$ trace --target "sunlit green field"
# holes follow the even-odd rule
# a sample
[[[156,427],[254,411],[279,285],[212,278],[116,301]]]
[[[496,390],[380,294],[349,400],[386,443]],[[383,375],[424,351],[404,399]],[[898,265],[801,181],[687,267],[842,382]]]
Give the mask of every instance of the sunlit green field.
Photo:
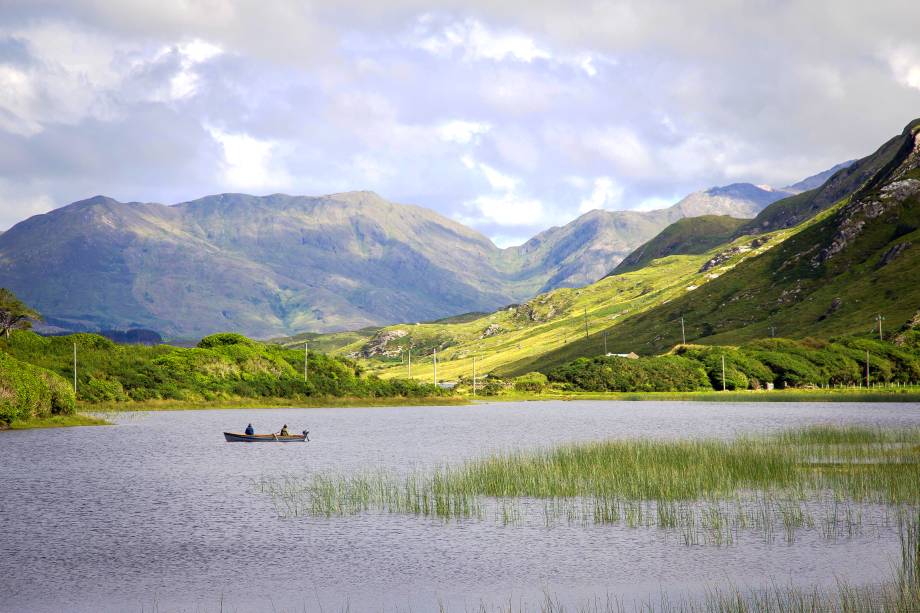
[[[551,352],[572,358],[584,355],[596,355],[604,352],[602,331],[615,329],[630,317],[686,294],[730,270],[742,262],[766,251],[829,215],[836,207],[797,227],[764,234],[765,242],[752,247],[752,237],[744,237],[700,255],[676,255],[659,259],[640,270],[606,278],[586,287],[558,289],[539,296],[522,305],[516,305],[473,320],[447,323],[409,323],[384,327],[382,331],[398,331],[406,334],[386,344],[391,356],[377,356],[359,361],[367,370],[385,378],[410,376],[410,366],[406,357],[407,348],[412,347],[411,376],[421,380],[434,380],[433,349],[438,348],[437,380],[455,380],[473,375],[474,365],[478,376],[488,372],[517,375],[543,365],[544,356]],[[358,356],[369,340],[366,336],[336,335],[335,339],[322,335],[313,342],[324,342],[335,354]],[[680,326],[660,332],[676,344],[682,340]],[[719,265],[701,273],[702,265],[720,253],[727,255]],[[591,351],[586,354],[583,341],[591,337]]]

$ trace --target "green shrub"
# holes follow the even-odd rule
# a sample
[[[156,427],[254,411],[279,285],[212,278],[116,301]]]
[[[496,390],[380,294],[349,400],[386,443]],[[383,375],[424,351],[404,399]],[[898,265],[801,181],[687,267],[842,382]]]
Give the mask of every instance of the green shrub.
[[[49,388],[50,392],[50,411],[52,415],[65,415],[75,413],[76,407],[76,398],[71,383],[59,375],[45,369],[41,369],[39,374]]]
[[[562,383],[569,389],[583,391],[692,391],[709,388],[710,384],[705,371],[699,362],[680,356],[669,355],[647,358],[631,359],[614,356],[610,357],[582,358],[551,371],[548,376],[549,380]]]
[[[53,414],[65,414],[74,412],[75,401],[73,391],[61,377],[44,369],[22,362],[3,352],[0,352],[0,421],[8,423],[32,418],[47,417]]]
[[[547,376],[539,372],[532,372],[519,376],[514,381],[514,387],[515,391],[524,392],[533,392],[538,393],[543,391],[548,384],[548,380]]]
[[[235,333],[217,333],[205,337],[201,339],[197,346],[199,348],[206,349],[224,346],[240,345],[253,346],[255,343],[243,335]]]
[[[722,358],[725,358],[725,372],[726,384],[725,389],[736,390],[752,388],[758,389],[769,383],[774,381],[774,374],[768,367],[758,360],[733,347],[683,346],[677,349],[677,354],[700,362],[705,369],[713,389],[722,391]]]

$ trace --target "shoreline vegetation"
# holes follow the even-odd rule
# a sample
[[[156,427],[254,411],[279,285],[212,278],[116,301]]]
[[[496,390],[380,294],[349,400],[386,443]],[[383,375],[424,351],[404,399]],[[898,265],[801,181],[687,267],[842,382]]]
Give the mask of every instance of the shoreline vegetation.
[[[76,413],[17,421],[2,429],[19,430],[41,428],[110,425],[109,416],[119,413],[151,411],[296,409],[333,408],[370,408],[448,406],[461,407],[481,404],[519,402],[572,401],[631,402],[667,401],[672,402],[708,402],[749,403],[762,402],[905,403],[920,402],[920,388],[906,388],[850,389],[776,390],[709,392],[607,392],[513,393],[495,396],[480,396],[462,395],[427,397],[367,398],[350,397],[264,398],[245,398],[187,401],[168,399],[119,402],[76,402]]]
[[[503,378],[487,372],[476,378],[461,376],[449,390],[423,377],[384,379],[369,373],[355,360],[255,341],[234,333],[215,334],[202,339],[196,347],[122,345],[96,334],[81,333],[48,338],[29,331],[14,330],[8,338],[0,338],[0,429],[99,424],[93,414],[133,411],[224,409],[462,405],[474,403],[555,400],[749,402],[920,402],[920,338],[914,330],[898,344],[854,336],[834,341],[770,339],[738,347],[677,346],[667,355],[644,357],[601,356],[577,359],[547,372],[532,372],[513,378]]]

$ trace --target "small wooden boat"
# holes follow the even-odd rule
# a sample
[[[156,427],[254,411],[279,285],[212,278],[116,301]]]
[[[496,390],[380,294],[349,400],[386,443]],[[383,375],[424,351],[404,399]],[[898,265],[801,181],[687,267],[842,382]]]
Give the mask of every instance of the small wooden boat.
[[[309,432],[305,430],[300,434],[291,434],[282,436],[278,434],[256,434],[250,435],[241,433],[223,432],[227,442],[305,442],[309,441]]]

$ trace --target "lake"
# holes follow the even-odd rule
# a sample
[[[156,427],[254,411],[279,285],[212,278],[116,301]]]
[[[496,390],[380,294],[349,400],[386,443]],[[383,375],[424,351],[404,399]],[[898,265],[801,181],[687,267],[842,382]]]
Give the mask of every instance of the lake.
[[[538,605],[547,593],[569,604],[616,595],[628,604],[659,599],[661,594],[697,593],[715,585],[760,586],[771,583],[833,586],[838,579],[862,585],[888,577],[899,551],[898,530],[868,514],[857,535],[830,540],[806,529],[791,543],[746,534],[730,545],[684,545],[676,534],[664,529],[570,523],[505,525],[490,519],[453,521],[373,512],[349,517],[279,517],[271,498],[253,487],[258,479],[325,471],[347,474],[375,468],[404,472],[507,450],[537,448],[564,442],[613,438],[733,437],[745,433],[759,434],[811,424],[864,424],[884,426],[920,426],[920,404],[826,403],[745,403],[551,401],[444,407],[212,410],[117,414],[115,426],[0,432],[0,611],[340,611],[434,611],[441,602],[451,612],[512,605],[515,610]],[[222,430],[242,431],[250,421],[259,432],[276,431],[286,422],[292,432],[310,429],[310,443],[266,444],[225,443]]]

